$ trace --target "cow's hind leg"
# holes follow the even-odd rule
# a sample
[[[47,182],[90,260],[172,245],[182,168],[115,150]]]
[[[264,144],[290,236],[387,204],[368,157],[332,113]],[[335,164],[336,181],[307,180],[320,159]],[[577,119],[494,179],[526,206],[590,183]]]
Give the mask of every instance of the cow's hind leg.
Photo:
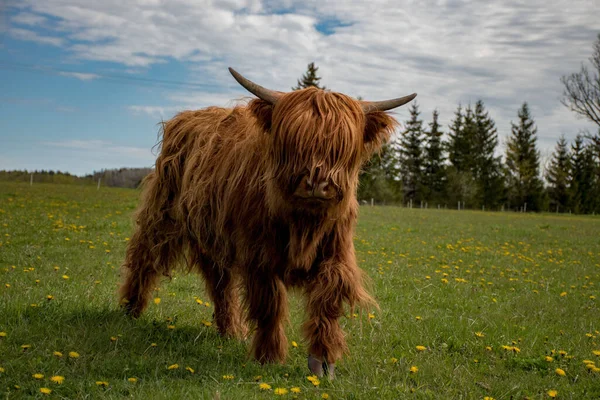
[[[205,280],[208,293],[214,305],[214,319],[220,334],[227,337],[245,338],[247,334],[247,327],[244,319],[242,315],[242,308],[240,299],[239,286],[235,275],[228,269],[219,268],[216,264],[205,255],[199,253],[196,258],[196,264],[200,269]]]
[[[155,289],[161,276],[170,276],[170,271],[175,265],[177,256],[181,253],[182,245],[180,240],[172,234],[168,236],[167,232],[173,232],[174,226],[164,222],[155,225],[154,229],[146,224],[138,225],[131,239],[128,243],[125,260],[122,270],[124,280],[120,288],[120,303],[131,317],[138,317],[147,306],[153,290]]]
[[[262,363],[271,362],[283,362],[286,357],[288,344],[284,329],[284,323],[288,317],[288,310],[287,291],[283,282],[276,277],[265,274],[257,274],[246,277],[246,300],[248,307],[249,317],[256,325],[256,331],[252,345],[252,352],[256,360]]]

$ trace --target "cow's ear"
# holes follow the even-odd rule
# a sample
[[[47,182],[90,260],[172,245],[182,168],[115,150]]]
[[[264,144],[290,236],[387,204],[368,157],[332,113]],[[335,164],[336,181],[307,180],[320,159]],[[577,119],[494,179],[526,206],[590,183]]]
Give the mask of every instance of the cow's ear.
[[[370,112],[365,115],[366,119],[364,137],[365,148],[370,153],[377,151],[387,142],[388,142],[395,128],[398,124],[395,119],[385,112],[379,111]]]
[[[250,111],[255,117],[259,126],[268,133],[271,128],[272,119],[273,107],[269,102],[259,99],[255,99],[249,103],[248,107]]]

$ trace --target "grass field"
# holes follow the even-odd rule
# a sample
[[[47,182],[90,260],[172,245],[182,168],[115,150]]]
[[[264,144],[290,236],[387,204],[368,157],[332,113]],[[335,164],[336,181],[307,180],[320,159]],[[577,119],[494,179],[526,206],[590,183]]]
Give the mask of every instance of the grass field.
[[[125,246],[132,229],[131,214],[137,203],[138,191],[88,187],[0,183],[0,389],[6,398],[166,398],[249,399],[253,398],[362,399],[434,398],[453,399],[550,399],[600,399],[600,219],[592,217],[426,210],[385,207],[362,207],[355,241],[358,259],[372,280],[372,290],[382,308],[342,318],[351,353],[338,364],[336,380],[309,381],[305,349],[299,331],[302,313],[300,296],[294,296],[288,336],[292,345],[286,364],[262,366],[248,358],[248,343],[220,338],[211,323],[212,307],[198,276],[178,274],[172,280],[163,282],[147,312],[138,320],[127,319],[117,307],[116,292]]]

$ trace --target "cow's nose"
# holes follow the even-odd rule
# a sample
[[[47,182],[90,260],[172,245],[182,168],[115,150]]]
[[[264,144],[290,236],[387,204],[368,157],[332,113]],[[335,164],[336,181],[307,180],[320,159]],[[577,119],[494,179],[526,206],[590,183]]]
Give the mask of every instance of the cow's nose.
[[[333,197],[333,193],[332,186],[328,180],[321,180],[314,182],[307,178],[306,184],[308,191],[311,195],[313,197],[325,199],[329,199]]]

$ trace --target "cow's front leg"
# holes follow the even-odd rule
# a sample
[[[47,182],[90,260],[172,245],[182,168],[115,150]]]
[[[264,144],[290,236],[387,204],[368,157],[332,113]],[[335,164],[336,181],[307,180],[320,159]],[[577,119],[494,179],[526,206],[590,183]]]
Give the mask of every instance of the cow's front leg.
[[[333,259],[324,261],[319,265],[317,275],[307,283],[306,289],[308,317],[303,326],[304,334],[309,344],[308,366],[312,373],[321,376],[327,372],[331,380],[334,376],[335,364],[347,350],[347,346],[343,332],[339,324],[339,319],[344,313],[343,306],[345,302],[351,305],[364,306],[375,303],[364,288],[362,274],[356,265],[352,256],[344,261]]]
[[[273,362],[283,362],[286,357],[288,344],[284,329],[284,323],[288,317],[288,308],[287,291],[285,285],[279,278],[265,274],[254,274],[246,278],[246,299],[248,307],[248,318],[256,324],[256,331],[252,345],[252,352],[256,360],[262,363]]]
[[[344,297],[339,284],[342,282],[338,268],[330,263],[325,263],[320,266],[319,274],[307,284],[307,311],[308,317],[303,326],[303,333],[309,345],[308,366],[311,372],[320,377],[327,371],[331,379],[334,375],[335,362],[341,358],[347,347],[343,332],[339,324],[339,319],[343,314],[343,303]]]

